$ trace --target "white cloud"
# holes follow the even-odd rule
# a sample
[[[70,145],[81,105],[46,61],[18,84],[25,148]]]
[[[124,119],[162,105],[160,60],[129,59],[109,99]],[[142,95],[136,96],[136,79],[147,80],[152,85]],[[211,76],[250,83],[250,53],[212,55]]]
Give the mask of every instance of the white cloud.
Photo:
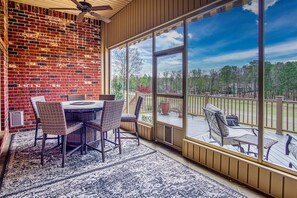
[[[157,49],[159,48],[166,49],[170,48],[174,46],[178,46],[183,44],[183,34],[178,33],[176,30],[173,30],[166,33],[164,33],[157,37]]]
[[[166,62],[166,65],[170,65],[170,66],[174,65],[178,65],[181,66],[182,64],[180,60],[173,60]]]
[[[292,54],[297,54],[297,40],[293,41],[290,41],[281,43],[271,46],[267,47],[265,50],[265,54],[268,55],[273,56],[277,55],[278,56]]]
[[[250,58],[257,56],[258,50],[256,49],[253,49],[249,50],[238,52],[226,54],[212,57],[207,58],[202,61],[204,62],[224,62],[232,60],[239,60],[243,59]]]
[[[258,15],[258,0],[253,0],[247,4],[243,5],[243,10],[247,10],[252,12],[257,15]],[[278,0],[265,0],[264,2],[265,6],[264,4],[264,9],[267,10],[268,8],[273,6]]]
[[[215,56],[209,57],[205,59],[203,59],[203,62],[210,62],[215,63],[231,61],[239,60],[256,57],[258,54],[258,50],[259,49],[256,48],[248,50],[226,54]],[[265,56],[280,56],[285,55],[296,54],[297,52],[297,40],[292,40],[294,41],[289,41],[269,46],[268,45],[265,49]]]
[[[193,38],[193,35],[190,33],[188,33],[188,38],[191,39]]]
[[[161,38],[165,39],[167,41],[172,44],[179,45],[181,45],[183,42],[182,43],[183,37],[184,36],[176,31],[171,31],[166,33],[165,33],[161,35]]]

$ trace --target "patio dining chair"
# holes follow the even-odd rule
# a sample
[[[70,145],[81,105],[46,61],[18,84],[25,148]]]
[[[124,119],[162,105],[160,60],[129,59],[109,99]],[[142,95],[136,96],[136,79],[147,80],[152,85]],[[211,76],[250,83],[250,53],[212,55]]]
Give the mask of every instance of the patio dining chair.
[[[40,116],[40,120],[42,125],[43,131],[43,136],[41,156],[41,164],[44,165],[45,142],[48,134],[59,135],[63,136],[62,137],[62,167],[66,166],[65,165],[66,156],[70,155],[79,149],[81,150],[81,154],[83,154],[83,122],[66,122],[64,111],[64,110],[61,103],[57,102],[37,102],[36,104]],[[77,130],[81,130],[80,137],[81,144],[74,149],[68,153],[66,153],[66,148],[67,136]]]
[[[115,100],[115,95],[102,94],[100,95],[99,96],[99,100],[107,101],[111,100]],[[96,119],[101,119],[102,113],[102,111],[97,111],[96,114]]]
[[[128,136],[124,137],[121,137],[121,139],[137,139],[138,145],[140,145],[139,139],[139,135],[138,120],[142,103],[143,99],[143,97],[139,96],[137,102],[135,109],[135,110],[134,114],[122,114],[121,118],[121,122],[130,122],[134,123],[135,129],[135,131],[125,131],[120,133],[128,133],[136,135],[136,137],[132,137]]]
[[[121,155],[121,142],[119,138],[118,144],[115,140],[114,142],[108,139],[107,133],[110,131],[114,131],[115,133],[115,137],[120,137],[120,129],[119,131],[121,117],[122,109],[124,104],[124,100],[120,100],[115,101],[105,101],[103,107],[101,120],[98,119],[85,122],[85,126],[86,128],[90,128],[100,132],[101,149],[98,149],[98,148],[91,145],[92,144],[99,141],[100,140],[90,141],[92,142],[87,142],[86,137],[86,133],[84,137],[86,144],[86,149],[85,149],[87,152],[87,147],[89,147],[102,153],[102,161],[105,162],[105,153],[113,149],[110,149],[106,150],[105,147],[105,142],[108,142],[114,145],[119,148],[119,152]]]
[[[35,126],[35,131],[34,146],[36,146],[37,142],[37,140],[42,140],[42,137],[38,137],[38,130],[41,122],[40,121],[39,113],[37,107],[36,102],[46,102],[45,97],[43,96],[35,96],[30,98],[31,104],[32,105],[35,117],[36,127]],[[58,136],[56,137],[49,137],[46,139],[57,139],[58,141],[58,146],[60,143],[60,137]]]
[[[99,100],[115,100],[115,95],[102,94],[100,95],[99,96]]]
[[[222,146],[227,145],[238,145],[238,141],[234,141],[234,138],[242,136],[248,134],[257,136],[257,130],[256,128],[244,127],[235,126],[233,127],[228,125],[225,117],[223,111],[218,108],[212,105],[207,105],[203,110],[205,114],[206,119],[208,123],[210,134],[210,138],[214,139],[218,144]]]
[[[67,100],[70,101],[82,100],[86,100],[86,95],[84,94],[76,94],[72,95],[67,95]]]

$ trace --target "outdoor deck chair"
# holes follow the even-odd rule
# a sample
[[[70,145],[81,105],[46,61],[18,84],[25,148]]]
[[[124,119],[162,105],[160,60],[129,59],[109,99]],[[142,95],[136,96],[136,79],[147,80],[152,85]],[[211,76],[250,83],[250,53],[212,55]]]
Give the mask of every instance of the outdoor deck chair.
[[[35,96],[30,98],[31,104],[32,105],[35,117],[36,124],[35,131],[34,146],[36,146],[37,142],[37,140],[41,140],[43,139],[42,137],[38,137],[38,130],[41,123],[39,113],[37,107],[36,102],[46,102],[45,97],[43,96]],[[49,137],[46,139],[57,139],[58,141],[58,146],[60,143],[60,137],[58,136],[56,137]]]
[[[57,102],[38,102],[36,103],[40,117],[41,122],[43,131],[43,136],[41,156],[41,164],[44,165],[45,142],[48,134],[59,135],[63,136],[62,137],[62,166],[63,168],[65,164],[66,156],[70,155],[79,149],[81,150],[81,154],[83,154],[83,122],[66,122],[64,111],[64,110],[61,103]],[[81,144],[74,149],[68,153],[66,155],[66,149],[67,135],[68,135],[73,132],[78,131],[76,130],[81,130],[80,137]]]
[[[218,144],[222,146],[227,145],[238,145],[238,141],[234,141],[234,138],[249,134],[257,136],[257,129],[255,128],[243,127],[235,126],[233,127],[228,125],[223,112],[218,108],[210,104],[207,104],[206,108],[203,108],[204,113],[209,126],[210,138],[214,139]]]
[[[138,120],[142,103],[143,99],[143,97],[139,96],[137,102],[135,109],[135,110],[134,114],[122,114],[121,118],[121,122],[133,122],[135,127],[135,131],[120,132],[123,133],[130,133],[136,135],[136,137],[120,137],[123,139],[137,139],[138,145],[140,145],[139,139],[139,135]]]
[[[86,137],[86,132],[85,134],[86,150],[87,152],[87,147],[89,147],[102,153],[102,161],[105,162],[105,152],[112,150],[112,148],[107,150],[105,148],[105,142],[108,142],[115,145],[115,146],[119,148],[119,152],[121,155],[121,144],[120,137],[118,143],[115,140],[114,142],[108,139],[107,133],[110,131],[114,131],[115,133],[115,138],[120,136],[120,130],[119,130],[122,111],[123,106],[124,104],[124,100],[119,100],[121,101],[105,101],[103,107],[101,120],[98,119],[90,121],[85,122],[85,127],[93,129],[100,132],[101,139],[101,149],[99,149],[91,145],[91,144],[99,141],[97,140],[91,142],[87,142]]]
[[[285,154],[287,155],[291,154],[297,161],[297,139],[292,136],[288,134],[287,133],[288,138],[286,143]],[[289,162],[289,167],[292,168],[296,169],[297,171],[297,163],[291,162]]]
[[[70,101],[82,100],[86,100],[86,95],[84,94],[76,94],[72,95],[67,95],[67,100]]]

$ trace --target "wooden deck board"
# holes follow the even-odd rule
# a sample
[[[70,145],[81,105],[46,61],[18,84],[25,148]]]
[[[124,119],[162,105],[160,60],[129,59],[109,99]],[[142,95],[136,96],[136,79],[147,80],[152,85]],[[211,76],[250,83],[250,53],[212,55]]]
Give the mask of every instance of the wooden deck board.
[[[297,161],[293,156],[289,155],[285,155],[285,146],[287,139],[287,135],[284,133],[283,135],[279,135],[275,133],[276,132],[268,129],[265,129],[264,134],[264,138],[268,138],[273,139],[278,141],[278,143],[277,143],[271,147],[270,154],[269,152],[268,162],[288,168],[289,162],[293,162],[297,163]],[[205,142],[218,146],[219,146],[219,144],[215,142],[214,141],[214,140],[209,138],[209,130],[207,122],[202,116],[189,116],[187,120],[188,124],[188,129],[187,136]],[[172,119],[171,115],[169,116],[163,116],[158,118],[161,118],[163,123],[164,122],[170,124],[175,124],[179,122],[176,122],[177,118]],[[224,148],[231,150],[235,152],[240,152],[238,148],[234,146],[230,145],[225,145]],[[253,145],[251,150],[257,152],[257,148]],[[247,145],[242,145],[245,150],[247,150]],[[249,156],[255,158],[254,154],[249,154]],[[173,119],[175,123],[170,123]],[[264,154],[266,154],[266,150],[265,149]]]

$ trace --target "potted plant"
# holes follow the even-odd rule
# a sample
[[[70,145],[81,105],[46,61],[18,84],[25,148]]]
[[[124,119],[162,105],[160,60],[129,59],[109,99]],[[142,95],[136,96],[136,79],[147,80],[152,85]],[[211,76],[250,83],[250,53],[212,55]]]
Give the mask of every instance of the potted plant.
[[[168,101],[164,101],[160,102],[160,104],[161,114],[166,115],[168,115],[169,111],[170,108],[169,103]]]

